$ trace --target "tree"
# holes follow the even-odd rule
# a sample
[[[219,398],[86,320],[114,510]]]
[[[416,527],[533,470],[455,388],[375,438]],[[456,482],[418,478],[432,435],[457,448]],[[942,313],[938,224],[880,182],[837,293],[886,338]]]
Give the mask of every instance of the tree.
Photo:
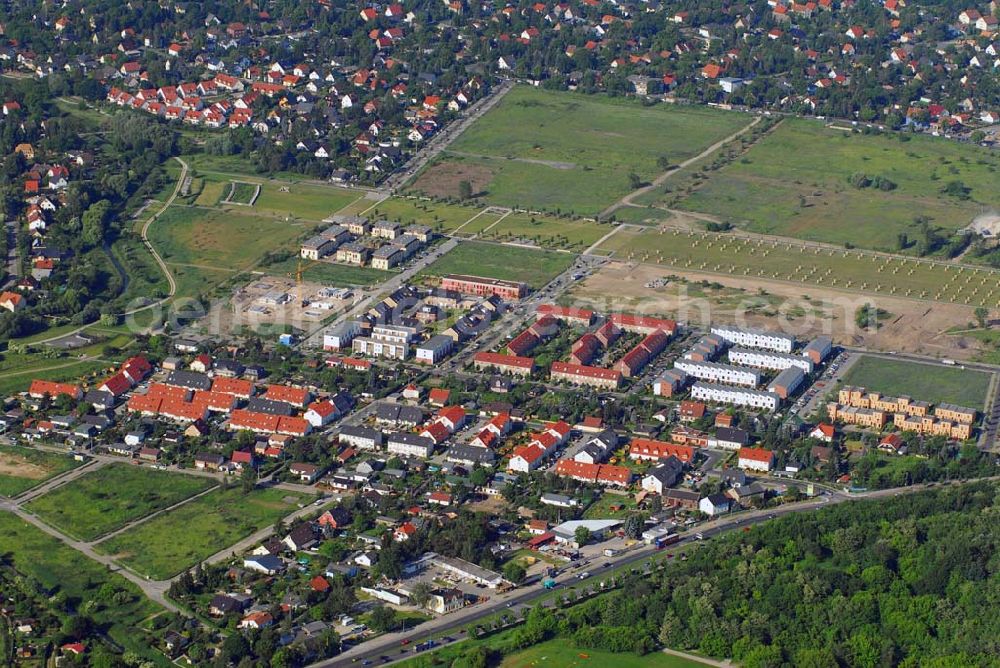
[[[640,176],[634,172],[630,172],[628,175],[628,178],[631,189],[636,190],[643,186],[643,182]]]
[[[98,246],[103,243],[105,234],[105,229],[111,207],[111,203],[107,200],[100,200],[88,208],[84,213],[82,217],[82,237],[85,243],[91,246]]]
[[[369,620],[369,625],[378,632],[388,632],[398,625],[396,613],[393,609],[385,606],[379,606],[372,611]]]
[[[504,565],[503,572],[505,579],[515,584],[519,584],[526,578],[526,570],[521,564],[515,561],[511,561]]]
[[[988,323],[987,324],[987,320],[989,313],[988,309],[982,306],[978,306],[974,311],[974,315],[978,324],[979,328],[986,328]]]
[[[467,180],[463,180],[459,182],[459,196],[461,200],[467,200],[472,198],[473,192],[471,183]]]
[[[588,543],[591,538],[591,531],[585,526],[578,526],[574,534],[575,541],[579,547]]]
[[[624,523],[623,530],[626,537],[635,540],[641,536],[644,523],[643,517],[637,513],[631,513],[626,519]]]
[[[429,599],[432,587],[427,581],[421,581],[414,586],[410,596],[411,600],[418,606],[423,607]]]

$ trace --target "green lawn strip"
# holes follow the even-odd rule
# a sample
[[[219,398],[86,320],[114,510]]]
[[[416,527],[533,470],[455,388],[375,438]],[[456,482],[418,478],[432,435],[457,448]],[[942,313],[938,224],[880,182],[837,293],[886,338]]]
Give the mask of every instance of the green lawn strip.
[[[536,216],[520,213],[516,213],[508,216],[483,236],[491,238],[528,241],[550,248],[580,251],[584,250],[613,229],[611,225],[598,223],[591,221]]]
[[[32,578],[52,594],[63,594],[76,608],[88,601],[97,601],[91,616],[101,628],[105,628],[108,636],[112,641],[160,665],[169,664],[158,650],[154,649],[152,641],[136,626],[149,616],[162,612],[161,608],[144,597],[135,585],[43,532],[12,514],[0,511],[0,534],[3,538],[3,551],[11,567],[24,576]],[[107,585],[127,595],[113,603],[102,596],[100,591]]]
[[[917,400],[939,403],[952,403],[982,411],[990,381],[990,375],[979,371],[863,355],[851,367],[844,379],[844,384],[864,387],[891,396],[905,395]]]
[[[75,362],[64,360],[49,360],[46,366],[24,368],[32,373],[19,373],[15,375],[5,375],[0,371],[0,393],[4,396],[27,390],[33,379],[49,380],[59,382],[75,382],[84,376],[106,368],[107,364],[97,361],[89,361]]]
[[[21,494],[51,478],[78,467],[81,463],[66,454],[50,452],[27,447],[0,445],[0,496],[13,497]]]
[[[399,222],[405,225],[414,224],[427,225],[442,233],[448,233],[461,226],[482,211],[484,207],[478,204],[467,206],[435,202],[413,198],[392,197],[382,202],[363,215],[372,220],[386,219]]]
[[[487,201],[508,206],[557,210],[593,215],[633,189],[629,176],[633,171],[642,180],[650,180],[663,171],[663,162],[674,164],[691,157],[750,122],[748,116],[699,107],[647,106],[636,100],[551,91],[520,85],[450,145],[451,159],[477,163],[493,172],[493,177],[485,187]]]
[[[169,287],[165,276],[149,251],[137,237],[128,236],[117,239],[112,246],[113,253],[129,277],[128,285],[117,301],[125,307],[133,307],[134,302],[141,299],[146,300],[157,299],[166,295]]]
[[[601,244],[601,250],[614,253],[617,258],[690,270],[796,282],[855,292],[873,293],[995,308],[1000,306],[1000,272],[984,268],[959,267],[921,259],[873,254],[865,251],[803,246],[799,243],[748,239],[725,234],[625,228]]]
[[[124,464],[112,464],[82,476],[31,501],[26,507],[42,519],[70,535],[85,540],[92,540],[136,520],[180,502],[213,486],[216,482],[207,478],[180,474]]]
[[[257,530],[270,525],[295,510],[297,504],[284,502],[286,498],[303,499],[302,495],[276,489],[256,490],[247,495],[236,487],[213,491],[178,508],[163,514],[99,544],[97,548],[104,553],[115,555],[117,560],[142,575],[157,579],[169,578],[237,542]]]
[[[572,265],[575,258],[574,254],[483,242],[461,242],[457,247],[433,263],[421,275],[440,276],[453,273],[474,275],[505,280],[523,281],[533,288],[539,288]]]
[[[899,135],[871,136],[832,130],[813,120],[788,119],[749,150],[744,157],[706,175],[706,183],[680,202],[679,207],[711,214],[760,232],[883,249],[896,249],[898,234],[905,233],[914,241],[919,234],[913,222],[917,216],[930,216],[933,224],[952,230],[966,226],[983,207],[1000,207],[1000,194],[995,187],[1000,160],[989,151],[956,142],[924,136],[909,136],[902,142]],[[897,187],[887,191],[870,188],[857,189],[848,181],[856,173],[889,179]],[[941,192],[950,181],[961,181],[969,190],[970,200],[961,200]]]

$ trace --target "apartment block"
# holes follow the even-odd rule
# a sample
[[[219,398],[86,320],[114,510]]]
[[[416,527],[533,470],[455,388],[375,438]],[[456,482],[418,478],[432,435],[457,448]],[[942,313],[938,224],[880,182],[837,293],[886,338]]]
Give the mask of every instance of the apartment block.
[[[770,350],[777,352],[791,353],[795,344],[795,338],[785,334],[757,329],[744,329],[727,326],[713,326],[710,331],[733,345]]]
[[[700,362],[689,360],[680,359],[675,362],[675,368],[680,370],[692,377],[711,382],[755,388],[760,384],[761,377],[759,372],[749,368],[711,362]]]
[[[774,393],[727,385],[698,382],[692,388],[691,396],[695,399],[711,402],[775,411],[780,403],[780,397]]]
[[[791,367],[798,367],[806,374],[813,372],[814,364],[810,358],[804,356],[734,347],[729,350],[727,354],[729,362],[739,365],[770,370],[782,371]]]

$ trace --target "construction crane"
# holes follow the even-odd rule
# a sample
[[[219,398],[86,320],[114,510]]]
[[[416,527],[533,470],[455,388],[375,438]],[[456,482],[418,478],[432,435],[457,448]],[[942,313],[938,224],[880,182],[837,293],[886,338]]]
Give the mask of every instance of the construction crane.
[[[300,256],[297,263],[295,275],[296,293],[297,301],[302,308],[308,305],[303,298],[302,292],[303,278],[302,280],[303,271],[308,269],[320,261],[313,260],[303,267],[302,259]]]

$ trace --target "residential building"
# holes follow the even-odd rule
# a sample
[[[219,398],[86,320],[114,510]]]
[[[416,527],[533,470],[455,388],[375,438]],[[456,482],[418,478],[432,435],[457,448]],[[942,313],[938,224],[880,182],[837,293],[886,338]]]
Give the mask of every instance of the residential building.
[[[824,336],[820,336],[809,342],[802,350],[802,355],[809,358],[814,365],[820,365],[832,351],[832,341],[830,337]]]
[[[738,453],[738,466],[743,469],[755,470],[766,472],[770,471],[774,465],[774,453],[768,450],[759,448],[741,447]]]
[[[507,300],[515,300],[523,298],[528,293],[528,286],[524,283],[474,276],[453,274],[443,277],[441,285],[441,289],[479,296],[497,296]]]
[[[775,394],[783,400],[787,399],[801,386],[805,379],[805,376],[801,368],[793,366],[786,369],[777,375],[767,387],[767,391]]]
[[[694,447],[644,438],[634,438],[630,441],[628,455],[630,459],[651,460],[665,460],[671,457],[675,457],[683,463],[690,463],[694,456]]]
[[[888,413],[882,410],[841,405],[836,402],[828,402],[827,407],[827,412],[830,420],[877,430],[881,430],[888,422]]]
[[[585,326],[590,326],[594,317],[593,311],[571,307],[565,307],[552,304],[541,304],[536,308],[536,312],[539,318],[547,315],[561,320]]]
[[[698,507],[700,511],[710,516],[715,516],[727,513],[731,511],[733,507],[733,500],[723,493],[716,493],[700,499]]]
[[[755,388],[760,384],[760,373],[749,368],[711,362],[700,362],[682,359],[678,359],[675,363],[675,368],[680,370],[692,377],[711,382]]]
[[[454,341],[451,337],[439,334],[432,337],[426,341],[415,346],[415,361],[428,364],[435,364],[450,354],[454,347]]]
[[[527,376],[531,374],[534,369],[534,359],[529,357],[506,355],[500,353],[484,352],[479,352],[474,357],[474,365],[477,370],[488,370],[493,369],[517,375]]]
[[[902,413],[920,418],[929,414],[931,405],[927,402],[914,400],[906,396],[895,397],[883,395],[876,391],[869,392],[863,387],[844,386],[838,391],[838,403],[847,406],[859,408],[866,408],[893,413]]]
[[[584,385],[609,389],[617,389],[622,383],[622,373],[618,370],[587,366],[557,361],[553,361],[550,370],[550,377],[554,380],[567,382],[578,385]]]
[[[327,331],[324,335],[323,344],[324,350],[331,351],[344,349],[350,347],[353,339],[361,334],[361,325],[356,321],[347,321],[336,326]]]
[[[676,368],[667,370],[656,379],[653,383],[653,391],[654,395],[668,397],[672,396],[680,391],[686,385],[689,376],[681,368]]]
[[[675,335],[677,328],[677,323],[672,320],[618,313],[610,314],[609,321],[622,330],[645,335],[651,334],[657,331],[661,331],[670,336]]]
[[[402,262],[405,258],[405,254],[402,249],[394,245],[387,245],[376,249],[371,258],[371,266],[376,269],[385,270],[389,270]]]
[[[734,345],[771,350],[778,352],[789,353],[793,350],[795,343],[795,337],[780,333],[757,329],[744,329],[728,326],[712,326],[711,333],[720,337]]]
[[[395,433],[389,435],[387,439],[388,451],[391,453],[403,456],[426,458],[430,457],[433,452],[435,444],[432,439],[412,433]]]
[[[797,367],[807,374],[813,371],[814,365],[811,359],[803,355],[795,355],[770,351],[754,350],[744,348],[734,347],[729,350],[727,354],[731,363],[749,367],[781,371],[793,367]]]
[[[742,429],[731,427],[721,427],[717,429],[715,437],[716,446],[723,449],[736,450],[746,446],[750,441],[750,437],[749,433]]]
[[[772,392],[764,392],[746,388],[717,384],[713,384],[698,382],[692,388],[691,394],[693,398],[715,403],[719,403],[776,411],[780,402],[780,397]]]
[[[371,254],[371,249],[361,243],[355,242],[349,242],[340,246],[336,252],[336,258],[337,262],[353,265],[362,266],[366,264]]]
[[[662,462],[648,471],[641,481],[641,489],[651,492],[662,495],[664,491],[675,485],[681,478],[683,474],[683,463],[677,458],[672,456],[660,461]]]
[[[358,449],[371,450],[381,450],[384,440],[383,435],[379,430],[361,426],[347,426],[341,427],[338,437],[338,441],[342,444],[346,444]]]

